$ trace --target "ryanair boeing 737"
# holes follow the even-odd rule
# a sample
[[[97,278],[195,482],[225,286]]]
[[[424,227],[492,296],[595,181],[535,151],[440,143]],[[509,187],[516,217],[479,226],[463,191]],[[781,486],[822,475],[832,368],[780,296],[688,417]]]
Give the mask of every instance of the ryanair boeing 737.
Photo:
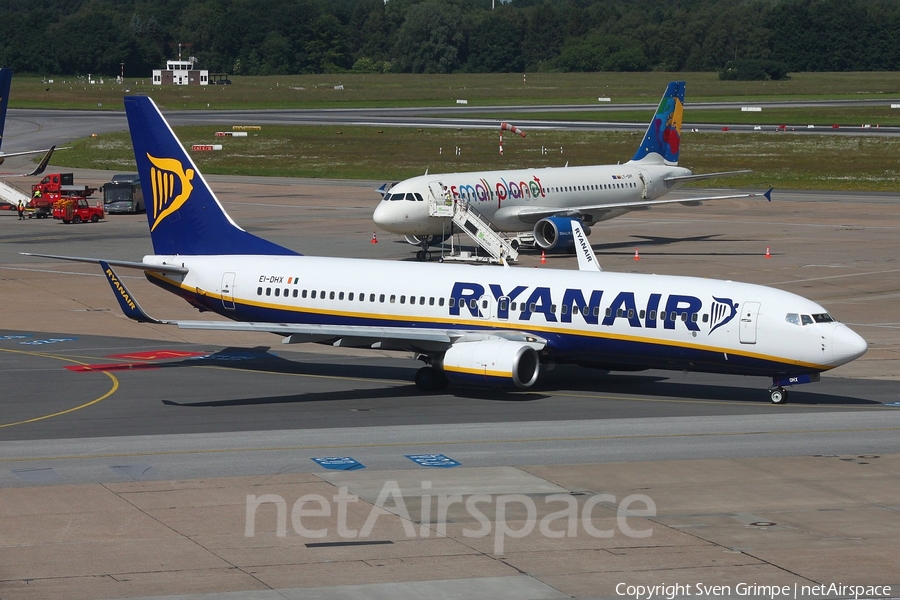
[[[545,250],[569,250],[573,248],[572,223],[576,218],[589,234],[593,224],[657,205],[676,203],[694,206],[706,201],[764,196],[771,201],[770,192],[659,200],[659,198],[686,182],[749,172],[743,171],[698,174],[678,165],[681,142],[685,85],[683,81],[670,83],[633,158],[625,164],[436,174],[414,177],[381,189],[385,193],[373,216],[375,223],[384,230],[406,236],[408,242],[422,247],[418,254],[419,260],[428,260],[428,246],[438,244],[454,231],[453,217],[455,205],[464,204],[473,208],[498,231],[508,233],[532,232],[536,245]]]
[[[139,262],[39,255],[100,264],[125,314],[135,320],[194,329],[269,332],[283,337],[283,343],[316,342],[337,346],[408,350],[426,364],[414,377],[419,389],[439,389],[448,383],[532,387],[538,381],[543,365],[552,361],[615,370],[667,369],[772,377],[771,402],[785,402],[787,386],[818,380],[820,373],[858,358],[868,349],[865,341],[816,302],[770,287],[702,278],[602,272],[580,226],[574,226],[580,270],[498,268],[304,256],[246,232],[232,221],[150,98],[125,97],[125,105],[140,177],[153,191],[147,215],[154,252]],[[144,312],[113,269],[121,267],[143,270],[148,280],[204,311],[211,311],[225,318],[218,321],[160,321]]]

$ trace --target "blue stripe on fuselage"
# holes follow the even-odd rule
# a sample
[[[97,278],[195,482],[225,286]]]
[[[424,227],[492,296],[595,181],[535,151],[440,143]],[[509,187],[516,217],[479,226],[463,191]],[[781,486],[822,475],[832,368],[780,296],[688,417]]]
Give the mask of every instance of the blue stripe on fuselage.
[[[547,340],[546,355],[556,361],[610,367],[639,367],[671,370],[684,368],[693,371],[767,376],[799,374],[829,370],[829,366],[781,362],[776,358],[744,352],[661,339],[652,339],[596,330],[570,331],[529,322],[475,321],[467,317],[447,320],[429,317],[427,321],[403,315],[381,315],[289,306],[265,306],[235,297],[233,310],[224,310],[221,296],[188,288],[154,274],[146,273],[149,281],[180,296],[193,305],[237,321],[247,322],[382,327],[399,327],[473,331],[501,329],[531,333]]]

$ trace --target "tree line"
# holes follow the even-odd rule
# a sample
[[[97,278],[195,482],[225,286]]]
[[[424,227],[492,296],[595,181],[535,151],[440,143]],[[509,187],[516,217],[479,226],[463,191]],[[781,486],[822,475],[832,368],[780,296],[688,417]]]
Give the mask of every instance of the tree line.
[[[893,0],[518,0],[508,2],[481,0],[0,0],[0,64],[16,71],[47,75],[118,74],[123,63],[127,76],[144,77],[176,56],[181,42],[183,58],[196,57],[200,68],[232,74],[255,75],[353,72],[400,72],[409,73],[579,71],[722,71],[733,61],[775,61],[791,71],[842,71],[897,70],[900,66],[900,3]]]

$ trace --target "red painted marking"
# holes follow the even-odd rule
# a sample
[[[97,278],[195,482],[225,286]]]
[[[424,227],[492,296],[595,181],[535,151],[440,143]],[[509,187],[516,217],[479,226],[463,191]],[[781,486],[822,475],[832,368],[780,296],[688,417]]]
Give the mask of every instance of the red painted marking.
[[[76,372],[93,372],[110,371],[137,370],[158,369],[159,365],[144,363],[115,363],[111,364],[77,365],[71,365],[64,367],[68,370]]]
[[[169,350],[158,350],[154,351],[147,351],[132,353],[109,355],[106,357],[127,360],[144,360],[146,361],[185,358],[199,356],[206,356],[209,352],[197,352]]]

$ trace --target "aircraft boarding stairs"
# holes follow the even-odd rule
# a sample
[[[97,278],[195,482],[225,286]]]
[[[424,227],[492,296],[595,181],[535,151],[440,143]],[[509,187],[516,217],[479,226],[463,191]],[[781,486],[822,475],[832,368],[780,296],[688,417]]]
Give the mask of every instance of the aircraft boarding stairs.
[[[473,256],[469,253],[458,251],[451,245],[451,254],[447,256],[442,256],[442,260],[483,261],[502,264],[516,261],[518,257],[518,252],[508,240],[493,229],[488,222],[484,220],[468,201],[458,198],[454,199],[440,182],[431,182],[429,186],[429,215],[438,217],[451,218],[457,229],[467,235],[481,248],[489,254],[491,258]]]
[[[4,180],[0,178],[0,200],[16,207],[20,199],[26,206],[30,201],[31,199],[29,195],[23,192],[16,187],[8,183]]]

